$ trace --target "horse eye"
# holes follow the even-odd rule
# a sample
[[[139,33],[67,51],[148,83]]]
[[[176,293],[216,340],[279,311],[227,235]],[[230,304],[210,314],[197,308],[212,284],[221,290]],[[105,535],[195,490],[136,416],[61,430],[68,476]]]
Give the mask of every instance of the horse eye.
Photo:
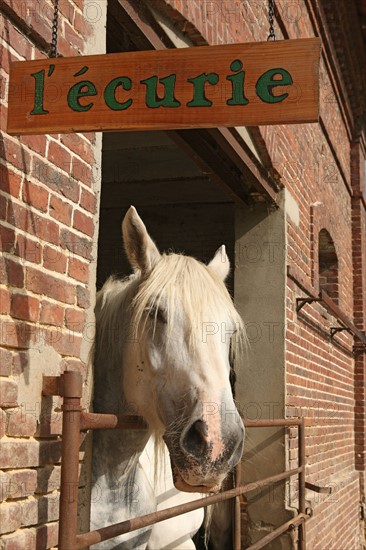
[[[165,324],[167,323],[167,320],[165,314],[160,308],[156,307],[149,307],[151,308],[147,308],[148,316],[154,320],[156,320]]]

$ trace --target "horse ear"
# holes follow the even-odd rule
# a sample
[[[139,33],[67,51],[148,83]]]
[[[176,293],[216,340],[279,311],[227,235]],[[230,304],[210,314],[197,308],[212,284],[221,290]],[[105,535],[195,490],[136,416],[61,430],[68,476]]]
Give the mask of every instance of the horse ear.
[[[225,245],[222,245],[215,253],[214,257],[208,265],[209,268],[211,269],[224,281],[227,277],[230,271],[230,262],[226,253]]]
[[[122,223],[122,232],[125,249],[129,261],[133,269],[138,269],[144,274],[148,273],[155,265],[161,257],[159,251],[149,235],[145,226],[134,207],[131,205],[126,214]]]

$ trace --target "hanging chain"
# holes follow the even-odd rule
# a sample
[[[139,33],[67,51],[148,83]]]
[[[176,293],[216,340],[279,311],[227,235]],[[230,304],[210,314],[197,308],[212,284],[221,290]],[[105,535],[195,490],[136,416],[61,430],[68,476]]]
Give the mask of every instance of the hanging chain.
[[[59,0],[54,0],[54,12],[52,30],[52,39],[50,53],[50,57],[52,58],[56,58],[58,54],[57,52],[58,32],[58,4]]]
[[[275,9],[274,0],[269,0],[268,3],[268,12],[269,30],[269,34],[267,39],[268,41],[272,40],[275,41],[276,39],[274,28]]]

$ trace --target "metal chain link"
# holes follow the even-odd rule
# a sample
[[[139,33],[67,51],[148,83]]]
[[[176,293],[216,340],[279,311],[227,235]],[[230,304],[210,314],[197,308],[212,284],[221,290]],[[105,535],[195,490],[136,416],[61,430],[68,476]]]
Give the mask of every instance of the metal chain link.
[[[272,40],[275,41],[276,39],[274,28],[275,9],[274,0],[269,0],[268,3],[268,12],[269,30],[269,34],[267,39],[268,41]]]
[[[58,14],[59,16],[58,4],[59,0],[54,0],[54,12],[52,30],[52,39],[50,53],[49,57],[54,58],[58,56],[57,48],[58,36]]]

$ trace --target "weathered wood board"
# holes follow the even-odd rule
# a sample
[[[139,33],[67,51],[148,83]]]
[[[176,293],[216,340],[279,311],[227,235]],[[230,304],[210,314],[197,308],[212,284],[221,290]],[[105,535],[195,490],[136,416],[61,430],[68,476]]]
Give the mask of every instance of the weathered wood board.
[[[303,39],[139,52],[38,60],[12,63],[10,73],[8,123],[8,133],[14,134],[66,133],[82,131],[93,131],[204,128],[223,126],[244,126],[313,122],[318,120],[319,106],[319,74],[320,40],[316,38]]]

